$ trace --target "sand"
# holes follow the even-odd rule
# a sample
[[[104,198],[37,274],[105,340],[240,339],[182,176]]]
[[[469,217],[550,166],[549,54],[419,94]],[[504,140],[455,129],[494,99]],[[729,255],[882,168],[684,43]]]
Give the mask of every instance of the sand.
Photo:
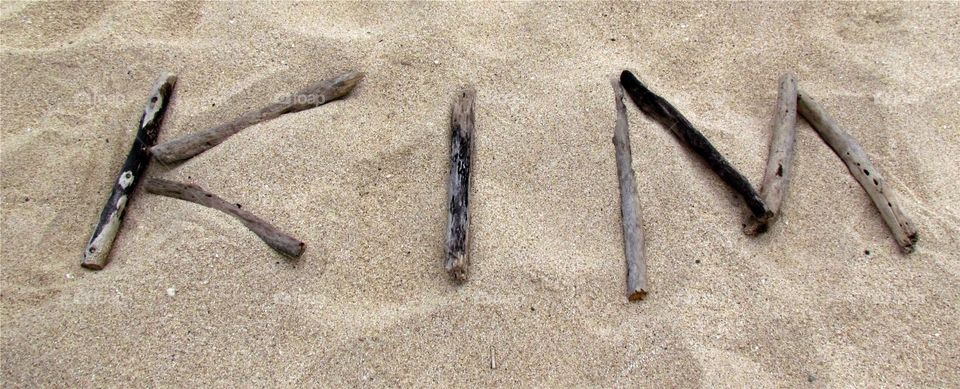
[[[867,4],[395,3],[24,3],[0,2],[2,229],[0,332],[3,386],[237,385],[370,386],[957,386],[960,381],[960,207],[960,91],[960,6],[956,3]],[[917,253],[902,256],[870,200],[834,154],[801,120],[793,180],[781,219],[768,234],[752,239],[741,232],[746,207],[691,153],[628,102],[634,160],[645,228],[651,292],[643,303],[626,302],[614,148],[610,140],[615,119],[609,76],[630,68],[656,92],[671,100],[756,186],[762,177],[778,78],[788,70],[857,139],[889,180],[921,232]],[[363,70],[368,76],[347,99],[257,125],[179,166],[152,165],[148,175],[196,183],[274,222],[309,245],[300,261],[282,259],[235,220],[212,209],[140,192],[134,197],[108,267],[99,273],[80,269],[81,252],[127,150],[148,89],[161,70],[179,73],[179,82],[160,137],[166,140],[217,124],[300,87],[347,69]],[[470,281],[457,287],[442,270],[449,107],[457,90],[468,83],[478,89]]]

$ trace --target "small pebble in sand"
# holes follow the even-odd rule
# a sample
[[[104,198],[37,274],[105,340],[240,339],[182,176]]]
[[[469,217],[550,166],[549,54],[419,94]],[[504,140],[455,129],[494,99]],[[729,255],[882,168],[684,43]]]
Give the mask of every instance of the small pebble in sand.
[[[177,291],[175,287],[171,287],[166,289],[166,293],[169,297],[173,297],[175,296]]]

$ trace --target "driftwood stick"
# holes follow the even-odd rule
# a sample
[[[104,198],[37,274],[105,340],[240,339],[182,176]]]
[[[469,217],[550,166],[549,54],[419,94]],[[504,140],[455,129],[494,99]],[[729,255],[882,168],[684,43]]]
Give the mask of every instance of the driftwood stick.
[[[138,126],[136,137],[111,191],[107,201],[101,212],[99,221],[85,249],[81,267],[93,270],[101,270],[108,262],[110,250],[121,225],[127,203],[141,176],[145,171],[150,160],[149,147],[156,143],[164,113],[177,80],[176,74],[162,73],[152,88]]]
[[[273,103],[259,110],[249,111],[233,121],[211,128],[181,137],[155,146],[151,150],[155,158],[164,163],[172,163],[190,158],[207,150],[221,143],[231,136],[250,126],[275,118],[287,113],[297,112],[319,106],[348,94],[364,76],[362,72],[349,71],[332,78],[315,83],[279,101]]]
[[[145,183],[145,190],[150,193],[183,200],[198,204],[224,212],[238,219],[249,229],[261,238],[265,243],[278,252],[291,257],[299,257],[305,249],[305,244],[299,240],[281,231],[270,223],[241,208],[239,204],[231,204],[198,186],[160,179],[150,178]]]
[[[620,82],[627,93],[642,112],[656,121],[676,135],[679,139],[704,159],[712,170],[729,186],[742,196],[747,206],[756,217],[766,218],[769,211],[751,185],[710,143],[689,121],[666,100],[650,91],[631,72],[624,70],[621,75]]]
[[[915,226],[902,211],[897,201],[894,189],[887,185],[881,174],[873,165],[867,155],[853,138],[836,124],[823,108],[808,95],[801,90],[798,95],[798,111],[810,124],[841,159],[845,163],[853,177],[858,181],[878,209],[882,218],[889,228],[902,251],[906,253],[913,253],[918,237],[918,232]]]
[[[748,235],[755,235],[765,232],[778,218],[784,201],[791,176],[796,132],[797,102],[797,85],[796,76],[792,74],[785,74],[780,80],[772,131],[772,136],[769,147],[767,164],[760,190],[760,195],[764,203],[770,211],[769,217],[759,218],[752,216],[744,230]]]
[[[469,242],[469,202],[470,172],[473,153],[475,121],[474,106],[476,92],[472,89],[466,89],[460,93],[451,110],[451,126],[450,169],[448,183],[448,201],[449,205],[448,226],[446,241],[446,256],[444,264],[446,271],[454,277],[458,282],[466,281],[469,262],[468,254]]]
[[[624,249],[626,264],[627,287],[626,294],[629,301],[643,300],[647,292],[646,265],[644,253],[644,246],[638,193],[636,188],[635,173],[632,167],[632,157],[628,122],[625,107],[623,101],[623,91],[619,83],[615,78],[611,80],[615,93],[615,103],[617,116],[613,139],[613,143],[615,147],[620,193]]]

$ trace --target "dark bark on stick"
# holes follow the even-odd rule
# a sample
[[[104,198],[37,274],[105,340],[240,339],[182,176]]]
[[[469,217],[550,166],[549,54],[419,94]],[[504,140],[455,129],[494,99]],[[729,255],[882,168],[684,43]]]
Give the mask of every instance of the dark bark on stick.
[[[278,252],[291,257],[299,257],[305,249],[305,244],[299,240],[281,231],[270,223],[243,209],[238,204],[230,203],[196,185],[188,184],[153,178],[145,182],[145,190],[150,193],[187,201],[218,210],[228,214],[238,219],[249,229],[261,238],[265,243]]]
[[[451,126],[450,169],[448,183],[448,201],[449,205],[448,226],[446,241],[446,256],[444,264],[446,271],[454,277],[458,282],[466,281],[469,262],[468,254],[469,244],[469,207],[470,171],[474,148],[474,140],[475,118],[474,109],[475,93],[474,89],[468,89],[460,93],[451,110]]]
[[[785,74],[780,81],[778,94],[766,169],[760,190],[760,195],[764,203],[771,212],[768,218],[759,218],[752,216],[744,230],[747,235],[755,235],[765,232],[778,218],[785,199],[791,176],[796,132],[797,102],[797,84],[796,77],[792,74]]]
[[[615,91],[615,101],[617,117],[613,140],[615,148],[620,192],[622,223],[626,265],[627,287],[626,294],[629,301],[643,300],[647,293],[646,266],[639,200],[635,178],[635,173],[632,167],[632,156],[629,135],[629,127],[623,100],[623,91],[618,81],[614,78],[611,82]]]
[[[349,71],[332,78],[311,85],[279,101],[273,103],[262,109],[244,113],[241,117],[227,123],[166,142],[156,146],[151,149],[155,158],[164,163],[173,163],[190,158],[207,150],[221,143],[231,136],[250,126],[275,118],[287,113],[297,112],[319,106],[348,94],[365,75],[361,72]]]
[[[666,100],[650,91],[631,72],[624,70],[621,75],[620,82],[627,93],[642,112],[656,121],[676,135],[679,139],[704,159],[712,170],[729,186],[742,196],[749,210],[757,217],[766,217],[769,212],[761,199],[751,185],[710,143],[689,121]]]
[[[149,148],[156,143],[163,117],[177,79],[176,74],[164,73],[158,79],[152,88],[138,126],[136,137],[100,216],[99,221],[85,249],[81,267],[93,270],[100,270],[108,264],[110,250],[121,225],[127,203],[139,180],[145,171],[150,160]]]
[[[840,128],[824,109],[817,104],[810,96],[801,91],[798,95],[798,111],[811,125],[847,166],[851,174],[860,184],[877,207],[883,219],[903,252],[910,253],[914,251],[915,245],[918,240],[918,232],[915,226],[902,211],[897,200],[895,190],[891,187],[886,185],[886,181],[881,174],[873,165],[867,155],[850,135]]]

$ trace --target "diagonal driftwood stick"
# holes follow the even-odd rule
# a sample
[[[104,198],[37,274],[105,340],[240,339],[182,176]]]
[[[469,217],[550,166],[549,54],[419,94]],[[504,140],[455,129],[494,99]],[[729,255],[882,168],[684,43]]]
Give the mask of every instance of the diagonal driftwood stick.
[[[895,192],[892,187],[886,185],[885,180],[871,162],[867,155],[853,138],[838,126],[822,107],[817,104],[809,95],[801,91],[798,94],[798,111],[807,120],[820,136],[844,162],[852,175],[860,184],[877,207],[883,219],[903,252],[912,253],[919,236],[915,226],[902,211],[897,201]]]
[[[218,210],[228,214],[238,219],[249,229],[257,235],[267,244],[278,252],[291,257],[299,257],[305,249],[305,244],[299,240],[283,232],[268,222],[245,210],[241,209],[239,205],[230,203],[196,185],[188,184],[153,178],[146,181],[144,185],[147,192],[168,197],[184,200]]]
[[[643,300],[647,293],[646,264],[644,253],[644,246],[638,193],[636,188],[635,175],[632,165],[631,145],[629,135],[629,127],[623,100],[623,91],[618,81],[614,77],[611,81],[615,92],[615,103],[617,116],[613,139],[615,148],[620,192],[624,250],[627,268],[627,287],[626,294],[629,301]]]
[[[99,221],[85,249],[81,267],[93,270],[100,270],[106,266],[112,245],[121,225],[128,198],[133,192],[140,177],[145,171],[150,160],[149,147],[156,143],[164,113],[177,80],[176,74],[163,73],[153,86],[140,120],[136,137],[100,216]]]
[[[624,70],[621,75],[620,82],[627,93],[642,112],[653,119],[672,132],[683,142],[706,161],[710,168],[729,186],[742,196],[747,206],[756,217],[767,217],[769,211],[751,185],[710,143],[689,121],[666,100],[650,91],[631,72]]]
[[[341,97],[349,93],[364,76],[361,72],[349,71],[332,78],[311,85],[277,102],[273,103],[262,109],[244,113],[241,117],[225,124],[181,137],[155,146],[151,150],[155,158],[164,163],[172,163],[190,158],[207,150],[221,143],[231,136],[250,126],[275,118],[287,113],[297,112],[316,107]]]
[[[450,169],[448,181],[448,201],[449,205],[448,226],[446,241],[446,254],[444,265],[446,271],[454,277],[458,282],[466,281],[469,262],[468,254],[469,242],[469,200],[470,172],[473,153],[475,121],[474,106],[476,92],[472,89],[466,89],[460,93],[451,110],[451,126]]]
[[[797,85],[796,76],[792,74],[785,74],[780,80],[778,94],[766,169],[760,190],[760,195],[763,201],[770,211],[769,217],[763,218],[751,217],[743,231],[749,235],[755,235],[765,232],[778,218],[784,201],[791,176],[796,132],[797,104]]]

